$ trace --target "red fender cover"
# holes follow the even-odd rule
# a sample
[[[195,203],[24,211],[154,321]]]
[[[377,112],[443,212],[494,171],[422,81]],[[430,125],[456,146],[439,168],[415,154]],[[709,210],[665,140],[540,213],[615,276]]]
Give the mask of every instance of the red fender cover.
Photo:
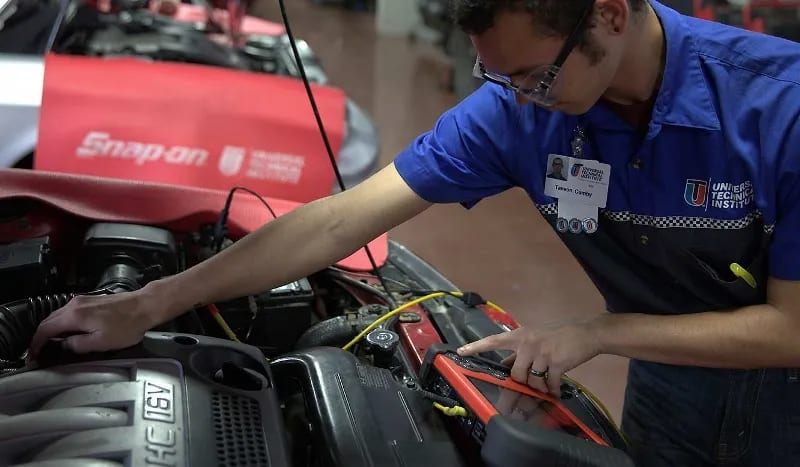
[[[46,58],[44,86],[34,169],[227,190],[236,185],[244,185],[266,196],[304,202],[330,194],[334,184],[333,171],[302,82],[292,78],[191,64],[151,62],[125,58],[108,59],[50,54]],[[313,91],[334,152],[338,154],[345,132],[345,95],[340,89],[313,85]]]
[[[196,188],[87,176],[20,169],[0,169],[0,201],[20,197],[36,199],[70,214],[97,221],[136,223],[155,225],[185,233],[195,230],[202,224],[215,222],[227,198],[227,192]],[[254,196],[237,191],[229,213],[229,230],[234,239],[253,231],[272,219],[271,215]],[[367,271],[373,269],[363,248],[337,263],[341,267],[354,270]],[[370,249],[378,266],[385,264],[388,252],[388,234],[383,234],[370,243]],[[288,213],[302,204],[280,199],[265,198],[278,216]],[[298,250],[305,245],[297,245]]]

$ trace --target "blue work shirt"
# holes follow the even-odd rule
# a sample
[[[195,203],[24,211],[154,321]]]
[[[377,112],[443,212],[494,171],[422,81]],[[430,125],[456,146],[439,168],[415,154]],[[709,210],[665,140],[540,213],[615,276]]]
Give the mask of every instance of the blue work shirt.
[[[800,44],[680,14],[658,2],[650,1],[665,30],[666,64],[646,136],[619,118],[600,101],[584,115],[572,116],[531,105],[520,106],[511,92],[489,82],[440,117],[433,129],[420,136],[394,159],[398,171],[411,188],[425,200],[440,203],[462,202],[467,208],[487,197],[514,187],[523,187],[546,219],[555,227],[557,201],[544,193],[548,154],[573,155],[570,146],[576,127],[583,128],[588,139],[582,157],[610,164],[611,171],[606,208],[600,210],[599,229],[594,233],[558,233],[604,295],[610,312],[684,313],[743,306],[765,302],[767,276],[800,281]],[[755,288],[730,271],[732,262],[743,266],[756,280]]]

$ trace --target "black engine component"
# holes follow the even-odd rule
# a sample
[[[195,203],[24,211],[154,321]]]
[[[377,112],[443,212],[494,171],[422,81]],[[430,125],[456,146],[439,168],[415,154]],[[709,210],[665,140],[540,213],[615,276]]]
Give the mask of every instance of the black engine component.
[[[240,339],[247,343],[257,346],[269,357],[291,350],[299,337],[310,326],[315,302],[315,294],[308,280],[302,279],[297,281],[258,295],[239,298],[218,304],[220,310],[231,327]],[[217,327],[212,325],[211,329]]]
[[[388,311],[386,307],[379,305],[366,305],[353,312],[347,312],[342,315],[319,322],[307,328],[298,339],[294,347],[299,350],[320,346],[330,346],[341,347],[374,322],[378,316]]]
[[[25,54],[40,54],[45,53],[54,24],[57,20],[61,9],[59,0],[13,0],[0,2],[0,53]]]
[[[234,69],[250,70],[250,64],[232,49],[214,41],[202,31],[193,30],[190,26],[172,21],[160,15],[153,14],[147,10],[124,11],[118,15],[109,15],[103,16],[106,27],[96,32],[86,45],[85,54],[99,56],[127,55],[151,58],[153,60],[203,64]]]
[[[67,356],[60,348],[47,349],[40,358],[41,367],[28,369],[0,378],[0,465],[18,465],[28,463],[39,465],[121,466],[125,465],[194,466],[290,466],[284,427],[271,371],[256,348],[221,340],[177,334],[149,333],[139,345],[125,350],[102,355]]]
[[[189,23],[175,20],[170,17],[152,12],[133,0],[112,8],[112,13],[102,13],[88,6],[80,6],[69,16],[60,31],[53,49],[59,53],[105,57],[124,56],[138,57],[147,60],[198,64],[240,70],[296,77],[301,77],[286,35],[244,35],[241,45],[232,46],[220,43],[209,35],[224,32],[214,21],[208,21],[204,24]],[[305,41],[298,40],[297,45],[309,81],[327,85],[328,79],[318,59]]]
[[[480,465],[479,455],[457,448],[439,415],[432,408],[432,403],[423,392],[399,384],[388,370],[367,366],[359,362],[354,355],[338,348],[319,347],[305,351],[289,353],[273,361],[271,367],[284,400],[290,400],[293,393],[301,398],[297,405],[305,408],[307,420],[286,420],[295,441],[306,441],[311,445],[310,452],[294,452],[295,465],[345,466],[349,467],[378,466]]]
[[[107,223],[98,223],[89,228],[85,236],[80,271],[81,285],[86,288],[92,287],[101,288],[121,283],[124,287],[132,290],[140,287],[150,280],[162,276],[176,273],[178,268],[178,258],[176,242],[170,231],[154,227],[131,224]]]
[[[387,368],[392,364],[395,353],[400,341],[399,335],[394,331],[383,329],[376,329],[367,334],[365,339],[367,344],[368,350],[372,355],[376,366],[383,368]]]
[[[482,452],[482,456],[488,467],[505,467],[509,465],[556,465],[568,467],[635,467],[631,459],[621,451],[585,442],[578,444],[569,435],[540,427],[532,426],[529,422],[501,416],[492,418],[486,427],[486,434]]]
[[[108,294],[136,290],[149,281],[162,275],[176,273],[178,262],[175,240],[170,232],[153,227],[127,224],[100,223],[94,225],[87,231],[84,241],[83,259],[80,277],[82,286],[91,290],[90,294]],[[18,300],[0,305],[0,360],[17,361],[22,357],[37,327],[49,314],[66,305],[75,294],[60,294],[39,296]],[[32,262],[36,256],[42,257],[42,251],[48,251],[41,242],[32,241],[33,252],[26,255],[17,255],[24,259],[16,261],[8,274],[20,269],[18,263]],[[21,279],[37,275],[42,265],[30,267],[34,272],[26,276],[19,275]],[[21,250],[29,242],[20,242],[14,251]],[[3,284],[4,291],[10,289]],[[38,258],[37,263],[43,262]]]
[[[40,237],[0,246],[0,304],[24,297],[33,296],[52,292],[56,280],[55,271],[55,265],[50,250],[49,237]]]
[[[54,295],[40,296],[16,301],[0,305],[0,360],[15,362],[21,359],[39,323],[54,311],[66,305],[74,294],[56,294]]]

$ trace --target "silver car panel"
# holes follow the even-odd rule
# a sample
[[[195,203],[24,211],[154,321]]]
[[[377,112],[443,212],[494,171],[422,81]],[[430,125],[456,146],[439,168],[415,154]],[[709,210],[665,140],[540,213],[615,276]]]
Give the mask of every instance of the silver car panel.
[[[13,166],[23,158],[35,149],[38,132],[39,111],[41,103],[44,75],[44,63],[42,57],[2,54],[0,58],[0,166],[7,167]]]

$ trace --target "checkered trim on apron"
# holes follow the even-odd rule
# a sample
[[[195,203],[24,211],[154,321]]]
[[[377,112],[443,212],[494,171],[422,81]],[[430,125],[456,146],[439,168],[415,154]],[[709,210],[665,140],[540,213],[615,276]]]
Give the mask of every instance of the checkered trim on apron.
[[[659,228],[715,229],[741,229],[747,227],[764,215],[759,211],[754,211],[739,219],[719,219],[696,217],[673,216],[659,217],[632,213],[628,211],[616,212],[603,210],[603,215],[609,220],[616,222],[631,222],[636,225],[641,225]],[[544,205],[539,204],[535,205],[543,215],[557,215],[557,202]],[[771,235],[774,230],[774,224],[764,225],[764,231]]]
[[[557,215],[557,203],[552,203],[544,205],[538,204],[536,204],[537,209],[544,215]]]

